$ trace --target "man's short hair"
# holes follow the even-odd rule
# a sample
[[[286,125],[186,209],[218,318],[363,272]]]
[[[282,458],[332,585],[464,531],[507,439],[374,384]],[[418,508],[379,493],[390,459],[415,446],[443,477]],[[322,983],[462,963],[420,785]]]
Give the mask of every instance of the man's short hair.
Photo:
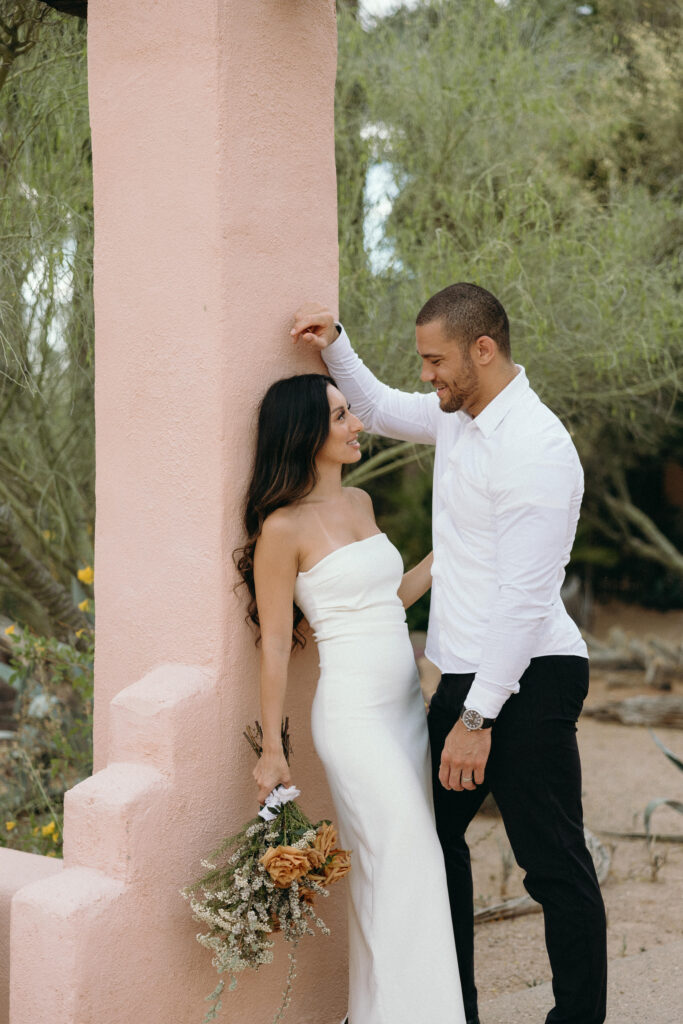
[[[511,353],[508,318],[502,305],[491,292],[475,284],[462,282],[453,284],[436,293],[423,306],[416,317],[416,325],[421,326],[438,320],[442,321],[447,336],[467,347],[479,337],[486,335],[492,338],[505,358],[511,359]]]

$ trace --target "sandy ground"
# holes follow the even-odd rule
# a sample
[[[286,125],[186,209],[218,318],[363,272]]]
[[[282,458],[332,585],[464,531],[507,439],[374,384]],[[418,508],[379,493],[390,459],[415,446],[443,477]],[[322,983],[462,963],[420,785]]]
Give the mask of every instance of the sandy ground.
[[[627,840],[605,835],[605,831],[643,831],[642,812],[649,801],[657,796],[683,800],[683,774],[666,760],[645,728],[607,723],[581,718],[578,733],[582,759],[585,824],[611,849],[611,868],[603,889],[608,917],[608,951],[610,959],[625,958],[683,938],[683,843],[658,843],[651,851],[643,840]],[[491,999],[539,985],[551,978],[544,944],[542,915],[533,915],[478,925],[475,936],[477,981],[482,999]],[[500,817],[484,808],[473,822],[468,833],[472,852],[476,904],[484,906],[523,894],[522,873],[514,862]],[[640,637],[654,634],[673,642],[683,638],[683,611],[658,613],[613,604],[597,610],[592,632],[603,639],[614,624]],[[638,673],[593,673],[587,705],[648,692]],[[666,808],[658,810],[653,820],[660,832],[683,835],[683,816]],[[671,749],[683,757],[683,730],[659,728],[656,735]],[[674,692],[683,694],[683,681],[675,684]]]

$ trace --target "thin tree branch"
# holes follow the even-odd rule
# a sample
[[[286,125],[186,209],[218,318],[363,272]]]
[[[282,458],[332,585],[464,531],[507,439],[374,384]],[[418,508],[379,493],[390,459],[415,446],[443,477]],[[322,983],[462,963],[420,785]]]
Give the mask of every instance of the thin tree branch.
[[[370,480],[391,471],[401,465],[407,464],[418,459],[421,454],[414,442],[402,442],[378,452],[365,461],[362,465],[346,475],[345,484],[355,486],[357,482]]]
[[[10,80],[11,81],[29,73],[43,68],[51,64],[62,61],[67,61],[84,54],[83,48],[67,53],[62,53],[27,67],[23,67],[13,71]]]
[[[8,503],[8,507],[11,507],[13,513],[20,521],[25,529],[32,534],[50,560],[56,564],[68,575],[73,574],[74,570],[73,562],[68,561],[65,557],[49,547],[40,529],[36,524],[31,514],[27,512],[20,505],[15,494],[5,485],[4,481],[0,480],[0,492],[4,493]]]
[[[613,473],[613,478],[618,497],[605,492],[604,500],[615,519],[621,526],[625,543],[640,556],[660,563],[683,577],[683,555],[661,531],[649,516],[632,503],[623,471],[618,470]],[[636,529],[643,536],[634,535],[632,527]]]

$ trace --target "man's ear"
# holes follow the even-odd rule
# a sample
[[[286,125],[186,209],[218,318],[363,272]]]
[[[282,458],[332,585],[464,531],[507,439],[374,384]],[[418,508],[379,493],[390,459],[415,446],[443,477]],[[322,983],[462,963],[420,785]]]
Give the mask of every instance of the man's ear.
[[[478,337],[472,347],[472,356],[475,362],[480,366],[485,366],[491,363],[497,354],[498,348],[497,343],[489,335],[483,335]]]

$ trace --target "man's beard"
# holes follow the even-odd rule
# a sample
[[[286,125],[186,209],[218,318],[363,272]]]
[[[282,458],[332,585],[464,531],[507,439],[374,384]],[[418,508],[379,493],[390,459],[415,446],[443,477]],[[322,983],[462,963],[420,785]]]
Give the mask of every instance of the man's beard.
[[[444,401],[440,402],[441,411],[448,413],[456,412],[460,410],[467,399],[476,391],[477,379],[473,360],[467,351],[466,351],[461,375],[462,385],[456,394],[449,384],[445,384],[448,390],[448,398]]]
[[[441,411],[448,413],[456,412],[460,410],[464,401],[464,396],[460,395],[453,395],[449,388],[449,394],[448,398],[440,403]]]

